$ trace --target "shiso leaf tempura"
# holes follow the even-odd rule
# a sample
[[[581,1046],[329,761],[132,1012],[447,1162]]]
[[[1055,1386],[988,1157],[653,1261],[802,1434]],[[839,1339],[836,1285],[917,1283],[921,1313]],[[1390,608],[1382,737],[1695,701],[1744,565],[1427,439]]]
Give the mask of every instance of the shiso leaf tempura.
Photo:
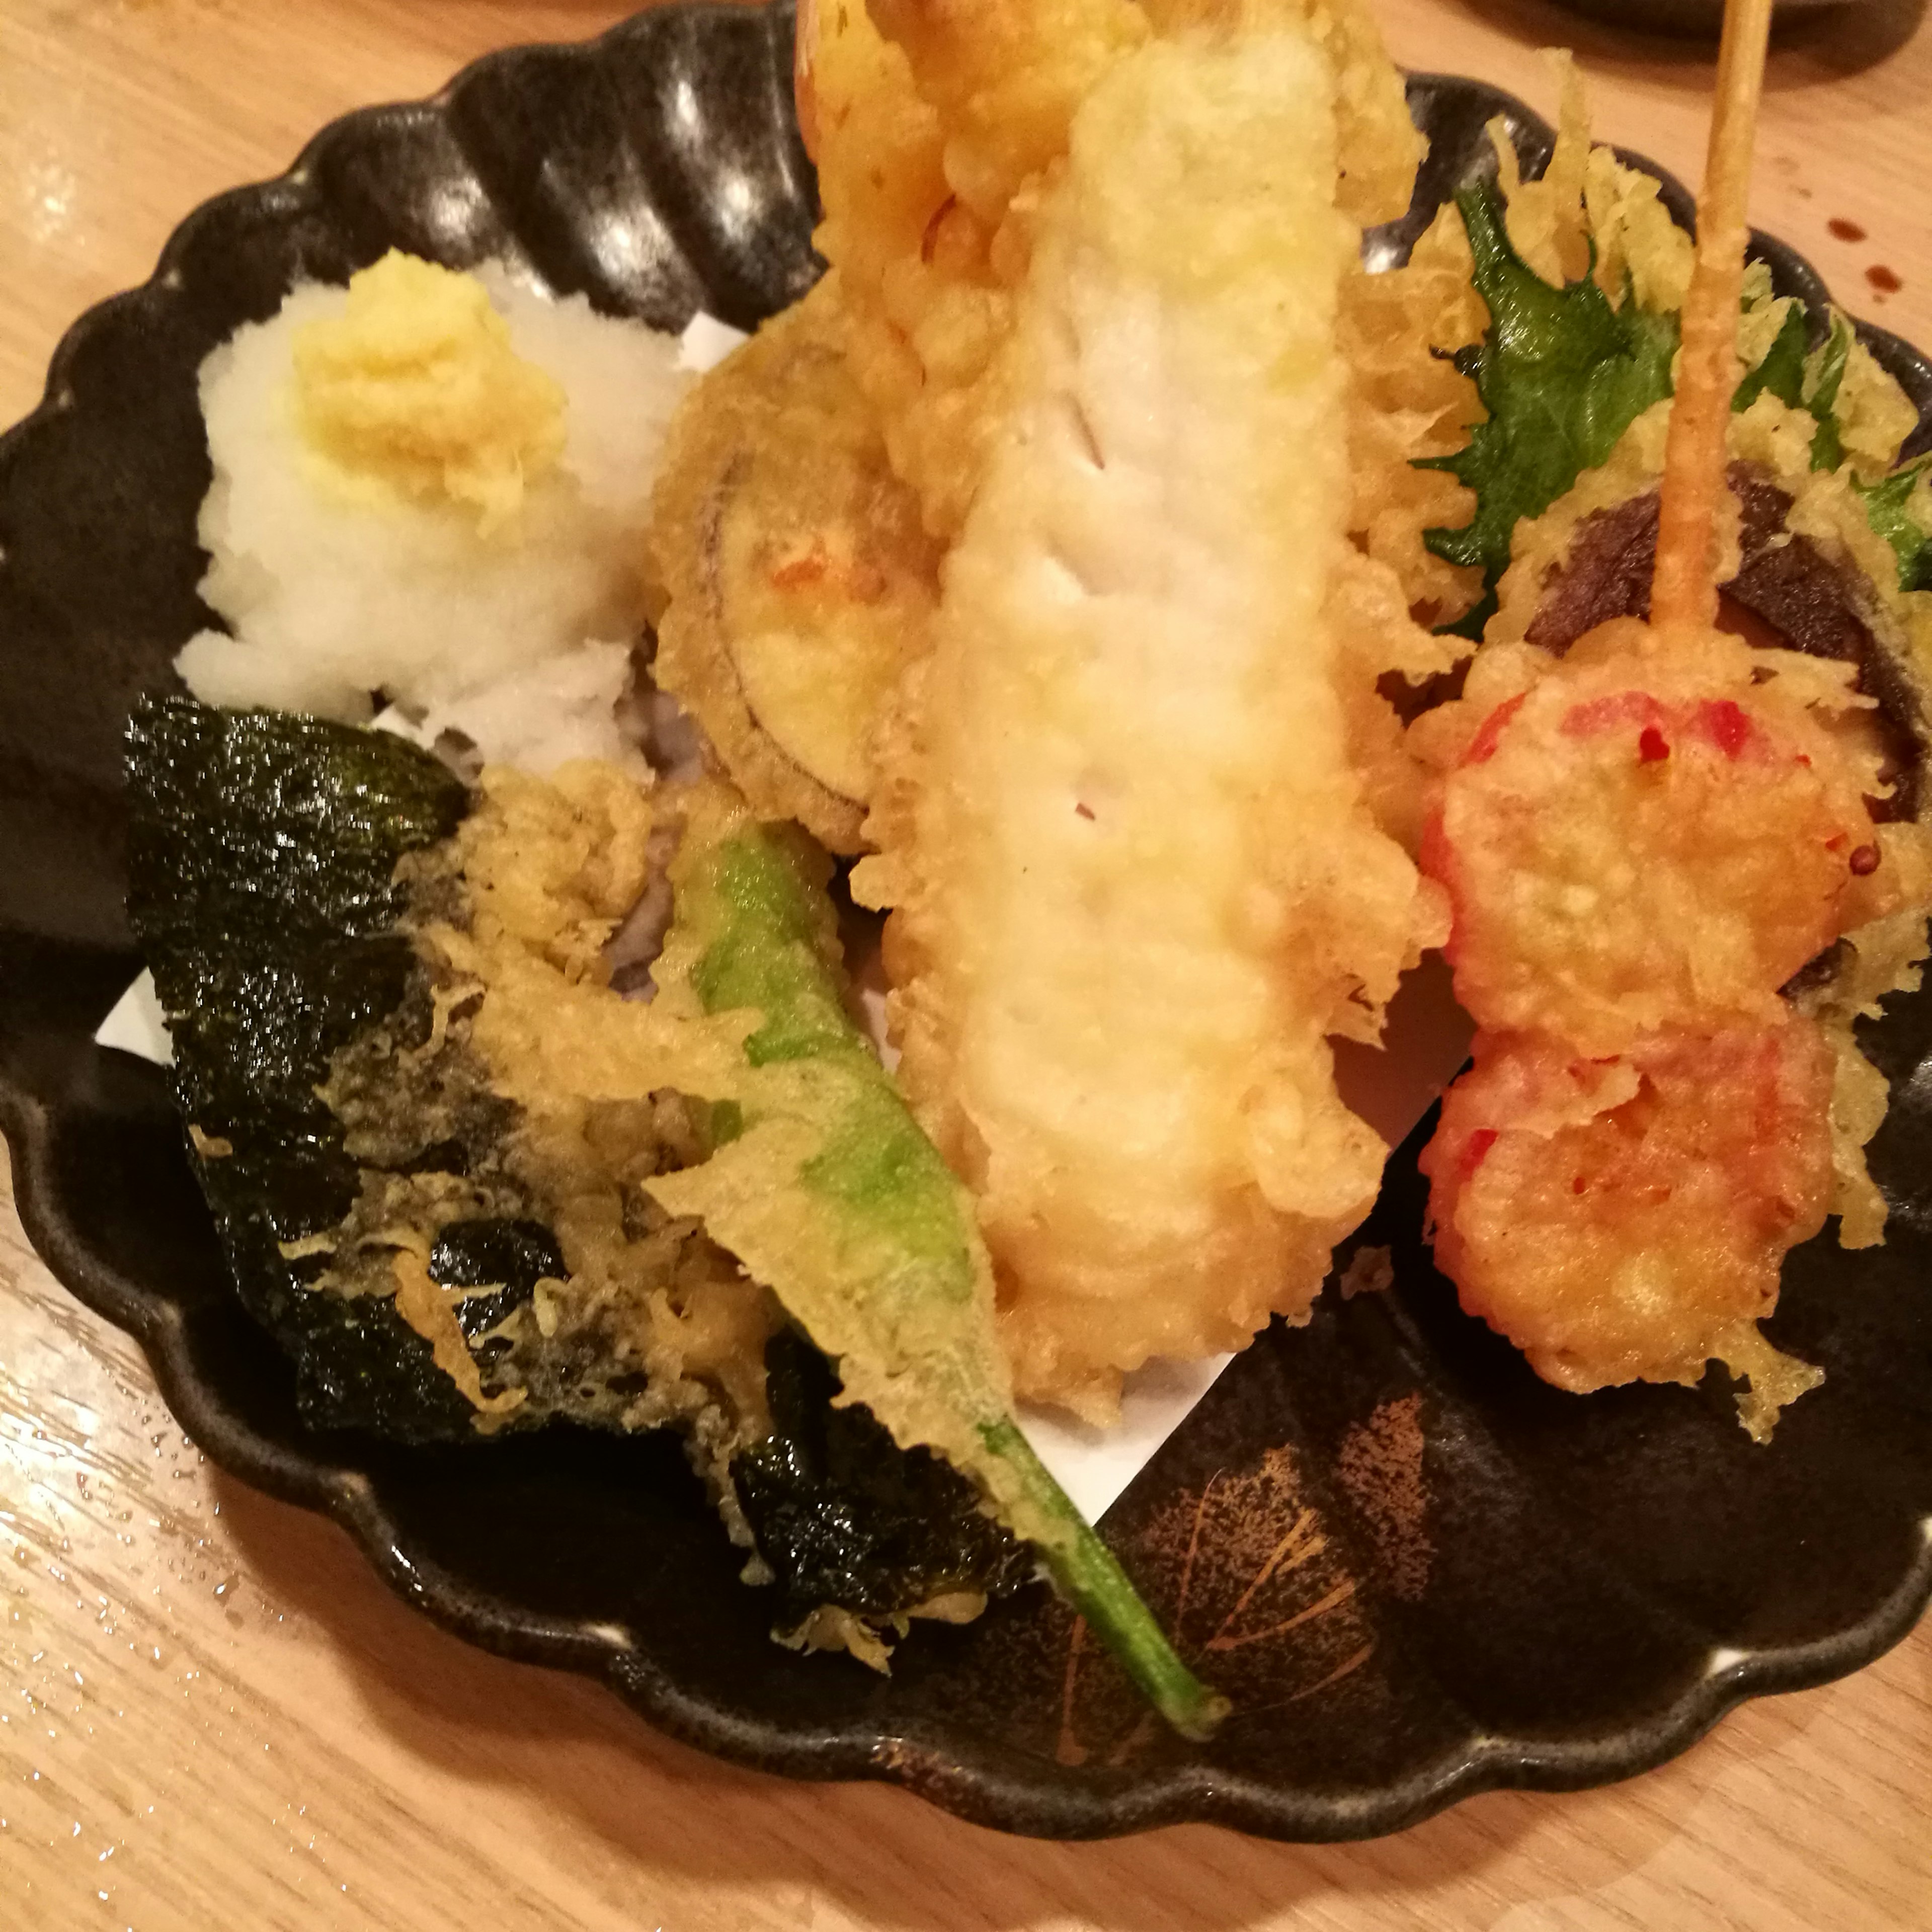
[[[1484,596],[1450,628],[1477,640],[1496,607],[1495,589],[1508,567],[1516,522],[1541,512],[1574,484],[1580,472],[1602,465],[1635,417],[1671,391],[1671,362],[1678,346],[1676,318],[1628,298],[1614,308],[1591,274],[1556,288],[1528,266],[1509,238],[1501,194],[1487,183],[1464,189],[1456,198],[1473,258],[1472,283],[1489,310],[1491,326],[1481,345],[1459,352],[1456,366],[1474,380],[1486,416],[1456,454],[1424,460],[1420,466],[1446,470],[1475,492],[1478,512],[1467,526],[1425,532],[1430,550],[1448,562],[1481,569]]]
[[[1868,515],[1875,531],[1889,544],[1896,555],[1898,588],[1904,592],[1932,592],[1932,458],[1924,458],[1902,467],[1862,491]]]

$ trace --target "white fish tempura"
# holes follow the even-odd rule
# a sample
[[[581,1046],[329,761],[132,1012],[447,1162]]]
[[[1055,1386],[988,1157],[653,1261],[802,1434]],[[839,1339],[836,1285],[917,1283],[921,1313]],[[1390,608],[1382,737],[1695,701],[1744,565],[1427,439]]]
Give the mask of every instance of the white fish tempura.
[[[1118,60],[1078,109],[1064,172],[1043,196],[1003,372],[1010,405],[945,576],[934,652],[914,674],[858,890],[899,909],[888,938],[905,1088],[948,1158],[973,1186],[1000,1279],[1005,1336],[1021,1393],[1106,1418],[1126,1369],[1242,1345],[1273,1312],[1304,1312],[1327,1271],[1330,1248],[1373,1202],[1386,1148],[1336,1096],[1328,1036],[1373,1038],[1400,971],[1435,934],[1432,902],[1403,851],[1376,829],[1349,763],[1326,598],[1349,501],[1336,292],[1356,237],[1337,209],[1332,70],[1304,26],[1222,40],[1199,35],[1147,44]]]

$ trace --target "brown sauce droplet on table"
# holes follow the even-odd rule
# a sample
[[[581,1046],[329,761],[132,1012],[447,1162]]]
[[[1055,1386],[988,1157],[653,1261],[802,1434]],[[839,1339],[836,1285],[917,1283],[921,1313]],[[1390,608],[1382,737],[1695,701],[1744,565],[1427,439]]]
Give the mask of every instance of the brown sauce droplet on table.
[[[1868,231],[1857,223],[1844,218],[1832,218],[1827,224],[1828,232],[1837,238],[1850,242],[1857,242],[1866,239]]]
[[[1865,278],[1874,290],[1882,294],[1897,293],[1903,288],[1903,282],[1897,272],[1887,266],[1880,264],[1868,267],[1865,272]]]

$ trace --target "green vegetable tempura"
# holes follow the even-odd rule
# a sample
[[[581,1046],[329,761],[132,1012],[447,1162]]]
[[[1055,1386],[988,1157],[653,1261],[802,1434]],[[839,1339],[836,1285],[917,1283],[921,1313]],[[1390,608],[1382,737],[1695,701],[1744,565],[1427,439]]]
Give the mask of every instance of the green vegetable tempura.
[[[1161,1713],[1186,1736],[1205,1736],[1226,1708],[1184,1666],[1114,1559],[1040,1463],[1012,1419],[1006,1372],[994,1336],[992,1277],[968,1196],[921,1130],[844,1006],[834,914],[824,889],[825,862],[798,833],[758,823],[737,801],[716,796],[696,802],[674,872],[677,917],[656,969],[660,1001],[688,1002],[710,1015],[754,1009],[760,1022],[745,1039],[744,1132],[703,1165],[651,1183],[652,1196],[674,1214],[695,1215],[782,1302],[837,1365],[847,1399],[864,1402],[904,1446],[928,1443],[981,1484],[998,1516],[1038,1549],[1052,1576]]]
[[[1468,445],[1452,456],[1423,460],[1418,466],[1448,471],[1477,494],[1476,514],[1466,526],[1426,531],[1427,548],[1449,562],[1483,569],[1484,598],[1448,629],[1478,638],[1496,606],[1496,587],[1510,562],[1511,537],[1519,519],[1538,515],[1570,488],[1582,471],[1604,464],[1631,422],[1671,391],[1670,367],[1678,338],[1676,316],[1648,312],[1630,298],[1616,308],[1589,276],[1558,288],[1526,264],[1509,239],[1499,194],[1487,184],[1465,190],[1456,198],[1474,254],[1474,284],[1490,311],[1491,325],[1480,346],[1458,352],[1456,365],[1474,380],[1488,418],[1473,428]]]

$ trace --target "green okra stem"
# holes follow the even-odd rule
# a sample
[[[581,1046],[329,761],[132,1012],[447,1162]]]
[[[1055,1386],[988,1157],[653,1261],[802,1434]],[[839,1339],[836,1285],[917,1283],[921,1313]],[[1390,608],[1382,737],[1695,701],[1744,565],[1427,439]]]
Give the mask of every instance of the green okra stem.
[[[1228,1699],[1200,1682],[1181,1660],[1112,1553],[1060,1487],[1013,1420],[1005,1419],[980,1426],[987,1450],[1020,1478],[1036,1512],[1064,1523],[1066,1540],[1036,1544],[1053,1580],[1162,1717],[1180,1735],[1199,1742],[1210,1736],[1231,1708]]]

